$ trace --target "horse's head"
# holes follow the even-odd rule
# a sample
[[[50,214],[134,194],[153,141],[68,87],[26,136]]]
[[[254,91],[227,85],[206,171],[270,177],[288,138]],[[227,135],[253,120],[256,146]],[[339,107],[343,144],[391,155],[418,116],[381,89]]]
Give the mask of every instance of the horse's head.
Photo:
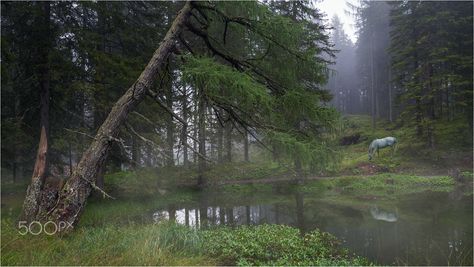
[[[369,161],[372,160],[372,156],[369,152],[368,157]]]

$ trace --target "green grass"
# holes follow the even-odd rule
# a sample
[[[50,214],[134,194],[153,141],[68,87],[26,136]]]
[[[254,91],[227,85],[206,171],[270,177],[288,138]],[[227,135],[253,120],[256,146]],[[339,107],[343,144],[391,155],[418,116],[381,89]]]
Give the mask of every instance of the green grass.
[[[364,258],[353,256],[339,246],[339,242],[334,236],[316,230],[301,237],[298,229],[287,226],[275,225],[267,225],[247,227],[240,227],[235,230],[225,227],[208,230],[197,230],[173,223],[165,222],[156,224],[119,226],[111,225],[96,227],[82,227],[65,237],[20,235],[11,220],[2,220],[2,246],[1,265],[8,265],[250,265],[367,265],[368,261]]]
[[[61,238],[54,236],[47,236],[43,235],[35,236],[28,235],[24,236],[19,235],[11,220],[2,220],[2,246],[1,265],[8,265],[199,265],[213,265],[217,262],[210,257],[203,254],[201,248],[201,235],[196,231],[186,227],[169,223],[150,225],[136,225],[120,226],[110,225],[98,227],[82,227],[76,230],[69,236]]]
[[[396,198],[401,195],[415,193],[430,190],[430,191],[445,192],[452,191],[456,184],[453,178],[448,176],[431,176],[433,177],[386,173],[369,176],[348,176],[331,179],[326,179],[307,184],[303,187],[305,192],[323,192],[327,195],[333,195],[337,197],[346,196],[360,198],[374,197],[388,199]]]

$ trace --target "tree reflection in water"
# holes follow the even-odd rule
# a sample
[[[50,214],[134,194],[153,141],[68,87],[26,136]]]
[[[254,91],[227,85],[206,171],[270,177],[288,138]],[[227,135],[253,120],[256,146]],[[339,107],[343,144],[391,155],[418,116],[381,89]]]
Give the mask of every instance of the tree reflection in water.
[[[307,195],[297,190],[280,189],[274,190],[274,194],[256,201],[250,196],[243,196],[237,199],[241,201],[242,205],[234,205],[206,197],[199,199],[197,207],[196,201],[182,207],[170,205],[153,213],[153,221],[174,220],[178,223],[195,228],[204,228],[221,225],[235,226],[242,225],[255,225],[264,223],[289,225],[300,229],[302,233],[318,228],[331,233],[339,238],[343,244],[357,254],[365,256],[380,264],[423,265],[427,264],[438,265],[463,265],[472,263],[472,195],[453,198],[451,193],[428,192],[407,196],[389,203],[373,201],[348,203],[329,201],[323,198]]]

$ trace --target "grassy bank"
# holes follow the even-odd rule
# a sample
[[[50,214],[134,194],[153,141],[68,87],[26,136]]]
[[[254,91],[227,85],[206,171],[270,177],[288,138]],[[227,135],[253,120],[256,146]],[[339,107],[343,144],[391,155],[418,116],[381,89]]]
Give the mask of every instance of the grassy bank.
[[[365,265],[369,263],[366,259],[351,255],[348,251],[341,248],[337,239],[328,233],[322,233],[316,230],[301,237],[297,229],[287,226],[275,225],[266,225],[247,227],[239,227],[235,229],[226,227],[210,230],[196,230],[172,223],[164,223],[145,225],[82,227],[66,237],[19,235],[17,229],[12,226],[12,220],[2,220],[2,248],[1,265],[8,265],[169,265],[355,265]]]
[[[314,192],[323,191],[326,195],[330,194],[363,197],[374,197],[391,199],[401,195],[415,193],[430,190],[428,191],[448,192],[453,190],[456,184],[455,180],[451,177],[447,176],[420,176],[385,173],[369,176],[346,176],[333,179],[324,179],[314,183],[310,183],[304,187],[306,192]]]
[[[217,263],[213,259],[202,254],[199,247],[201,243],[200,236],[197,232],[185,227],[171,224],[153,225],[136,225],[118,226],[113,224],[97,227],[81,227],[68,236],[61,238],[54,236],[34,236],[30,235],[22,236],[18,234],[18,229],[12,226],[12,221],[2,220],[2,265],[199,265],[213,265]]]

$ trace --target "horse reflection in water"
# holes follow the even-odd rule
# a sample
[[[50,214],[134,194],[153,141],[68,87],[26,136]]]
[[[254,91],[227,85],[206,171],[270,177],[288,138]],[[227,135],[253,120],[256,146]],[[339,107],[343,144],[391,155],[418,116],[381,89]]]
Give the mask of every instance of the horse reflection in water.
[[[369,160],[371,160],[376,152],[378,156],[379,154],[379,149],[384,148],[388,146],[392,147],[392,157],[394,153],[396,148],[397,140],[395,137],[385,137],[385,138],[373,140],[370,145],[368,150],[368,154]]]
[[[388,212],[381,210],[376,207],[371,207],[370,210],[370,212],[372,216],[374,219],[389,222],[396,222],[398,219],[396,214],[394,213]]]

